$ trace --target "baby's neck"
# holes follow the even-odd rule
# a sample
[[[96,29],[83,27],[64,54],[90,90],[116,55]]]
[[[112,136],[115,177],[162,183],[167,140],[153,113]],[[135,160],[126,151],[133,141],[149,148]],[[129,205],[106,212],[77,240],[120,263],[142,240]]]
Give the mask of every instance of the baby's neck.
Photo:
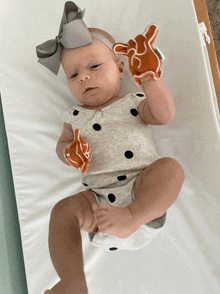
[[[110,99],[106,102],[100,105],[95,106],[87,105],[81,105],[81,107],[88,109],[94,110],[95,112],[99,111],[103,108],[122,98],[121,96],[116,96],[118,97],[114,97]]]

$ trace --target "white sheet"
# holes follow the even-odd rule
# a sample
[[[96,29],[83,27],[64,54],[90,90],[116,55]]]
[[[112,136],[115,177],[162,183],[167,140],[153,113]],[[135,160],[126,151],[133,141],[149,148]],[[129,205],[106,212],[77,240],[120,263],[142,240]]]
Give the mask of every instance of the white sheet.
[[[220,242],[219,219],[220,197],[219,199],[220,154],[219,117],[208,68],[206,62],[192,0],[177,1],[169,0],[159,1],[129,0],[94,1],[83,0],[75,2],[82,8],[87,7],[84,20],[87,25],[104,29],[114,36],[116,40],[124,42],[140,33],[149,23],[156,23],[160,29],[155,45],[160,48],[166,57],[162,67],[164,72],[163,79],[173,95],[176,106],[175,118],[168,125],[152,127],[159,155],[175,157],[182,165],[186,174],[185,183],[175,204],[169,209],[166,224],[163,231],[156,237],[148,247],[138,251],[125,251],[103,252],[91,246],[86,233],[82,231],[85,269],[90,294],[126,294],[131,293],[168,294],[218,294],[220,290]],[[38,63],[35,53],[35,46],[57,35],[65,1],[53,1],[2,0],[0,5],[1,17],[1,90],[19,216],[28,288],[30,294],[38,294],[51,287],[59,280],[50,260],[47,241],[50,211],[56,202],[83,189],[78,171],[64,165],[57,157],[55,151],[56,143],[63,128],[58,115],[73,103],[73,99],[67,87],[63,70],[56,76]],[[122,95],[138,90],[127,69],[122,85]]]

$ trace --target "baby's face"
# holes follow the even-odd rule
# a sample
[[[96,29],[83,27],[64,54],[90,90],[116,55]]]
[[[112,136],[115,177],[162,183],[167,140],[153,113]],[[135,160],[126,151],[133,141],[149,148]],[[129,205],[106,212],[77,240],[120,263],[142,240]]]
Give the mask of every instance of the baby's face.
[[[95,38],[92,38],[93,42],[88,45],[82,47],[66,50],[68,49],[63,49],[62,58],[62,65],[66,74],[69,87],[71,92],[76,99],[88,108],[94,109],[105,104],[113,98],[119,98],[120,82],[124,74],[124,64],[123,60],[117,60],[112,51],[101,41]]]

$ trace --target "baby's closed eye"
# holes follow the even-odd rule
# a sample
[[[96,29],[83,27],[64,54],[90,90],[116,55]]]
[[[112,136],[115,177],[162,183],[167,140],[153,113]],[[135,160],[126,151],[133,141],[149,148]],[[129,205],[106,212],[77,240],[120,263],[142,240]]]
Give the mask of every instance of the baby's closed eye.
[[[93,65],[89,68],[94,69],[95,69],[99,67],[101,64],[96,64],[94,65]],[[70,78],[74,78],[77,77],[78,73],[74,73],[76,74],[72,74]]]
[[[98,64],[91,66],[91,68],[96,68],[100,66],[102,64]]]
[[[75,78],[78,74],[79,73],[76,73],[72,75],[71,74],[71,78]]]

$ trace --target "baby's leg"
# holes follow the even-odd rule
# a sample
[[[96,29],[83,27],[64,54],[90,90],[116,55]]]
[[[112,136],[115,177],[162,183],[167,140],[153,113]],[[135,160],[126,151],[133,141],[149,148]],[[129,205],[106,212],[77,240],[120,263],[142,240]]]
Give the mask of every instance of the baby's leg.
[[[147,223],[162,216],[175,201],[180,192],[185,178],[184,171],[180,164],[174,158],[165,157],[157,160],[143,170],[138,176],[135,183],[134,190],[135,198],[133,202],[128,206],[135,218],[137,223],[140,225]]]
[[[135,197],[134,201],[125,208],[110,206],[104,203],[94,204],[93,206],[94,214],[99,230],[104,233],[108,233],[116,236],[120,238],[127,238],[144,224],[161,217],[174,202],[180,192],[184,179],[184,172],[180,164],[175,159],[167,157],[164,157],[154,162],[143,170],[137,177],[134,187],[134,191]]]
[[[51,214],[49,229],[49,248],[52,261],[55,269],[61,280],[61,281],[50,290],[45,291],[45,294],[68,294],[81,293],[86,294],[88,291],[85,278],[82,248],[82,243],[80,230],[91,232],[96,231],[97,227],[94,218],[93,212],[91,206],[97,202],[93,194],[89,191],[85,191],[66,198],[58,202],[54,207]]]

